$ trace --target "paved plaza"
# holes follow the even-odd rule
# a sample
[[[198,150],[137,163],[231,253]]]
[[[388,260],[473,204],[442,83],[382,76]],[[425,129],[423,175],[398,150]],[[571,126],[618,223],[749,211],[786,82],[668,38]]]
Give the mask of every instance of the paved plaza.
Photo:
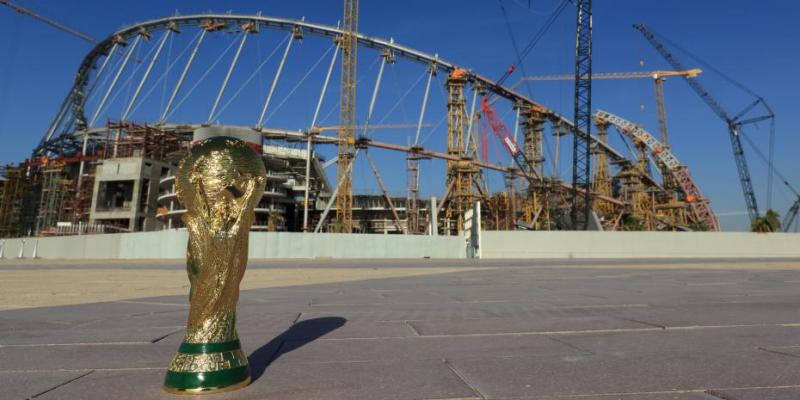
[[[238,319],[239,335],[252,367],[253,383],[240,391],[203,397],[209,399],[393,399],[800,400],[800,261],[530,261],[427,260],[331,260],[251,261],[244,279]],[[188,307],[188,286],[181,261],[128,262],[124,261],[62,262],[0,260],[0,399],[181,399],[160,391],[164,373],[181,340]]]

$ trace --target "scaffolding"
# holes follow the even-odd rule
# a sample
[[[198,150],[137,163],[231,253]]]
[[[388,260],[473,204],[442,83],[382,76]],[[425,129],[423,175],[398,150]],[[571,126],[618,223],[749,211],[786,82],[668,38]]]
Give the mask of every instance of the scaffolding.
[[[593,169],[592,184],[593,191],[600,196],[595,196],[593,200],[593,207],[595,211],[602,220],[610,223],[614,218],[618,212],[614,204],[602,198],[612,198],[612,183],[608,160],[605,152],[601,151],[597,145],[592,146],[592,154],[594,158],[592,162]],[[608,123],[596,120],[597,135],[599,140],[604,143],[608,144]]]
[[[74,203],[74,190],[68,168],[68,164],[62,161],[51,161],[42,166],[40,170],[41,176],[41,193],[39,207],[39,211],[36,223],[36,231],[40,233],[45,233],[50,228],[56,227],[57,223],[71,219],[70,211],[74,212],[74,206],[67,207],[69,203]]]
[[[449,74],[447,81],[448,96],[447,111],[447,142],[448,154],[451,158],[447,162],[447,186],[453,188],[445,213],[446,220],[455,222],[455,231],[460,232],[464,227],[464,213],[473,207],[474,202],[481,197],[475,192],[475,186],[479,184],[480,170],[474,163],[472,156],[477,154],[476,140],[468,140],[465,128],[467,116],[463,90],[467,80],[467,72],[461,69],[457,69]],[[466,143],[472,143],[468,152]]]
[[[521,123],[523,131],[523,151],[529,163],[530,169],[536,172],[539,176],[543,176],[543,144],[544,124],[546,117],[544,110],[538,107],[526,107],[519,110],[522,117]],[[527,197],[523,208],[522,221],[532,229],[539,230],[550,230],[550,200],[549,195],[553,187],[543,180],[537,180],[535,184],[529,185],[527,189]]]
[[[413,234],[420,234],[422,226],[420,223],[419,196],[419,161],[430,158],[421,154],[423,148],[416,146],[411,148],[406,159],[407,161],[407,206],[408,233]]]
[[[23,221],[24,198],[27,186],[27,179],[24,168],[20,167],[5,166],[0,173],[0,237],[12,237],[24,234]]]
[[[186,126],[179,126],[166,128],[144,124],[144,125],[126,121],[119,122],[108,122],[107,127],[107,136],[114,132],[119,139],[113,146],[105,146],[106,149],[116,148],[117,158],[136,157],[141,157],[163,162],[176,160],[187,150],[192,137],[193,128]],[[107,154],[103,150],[103,158],[110,158],[112,154]]]

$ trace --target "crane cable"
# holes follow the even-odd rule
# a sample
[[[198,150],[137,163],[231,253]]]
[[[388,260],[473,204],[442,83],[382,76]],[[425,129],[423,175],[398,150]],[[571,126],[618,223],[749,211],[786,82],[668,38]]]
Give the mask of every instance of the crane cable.
[[[549,29],[570,1],[571,0],[562,0],[558,7],[551,14],[545,22],[545,23],[531,39],[522,51],[520,52],[518,48],[512,32],[510,28],[510,24],[505,9],[501,0],[498,1],[503,12],[516,54],[517,61],[522,67],[522,62],[537,44]],[[504,81],[515,71],[515,65],[511,65],[496,83],[496,86],[501,86]]]
[[[660,34],[648,28],[652,34],[664,42],[681,52],[701,65],[706,69],[716,74],[727,82],[755,98],[756,100],[733,118],[734,124],[742,116],[751,110],[760,103],[767,112],[766,116],[771,120],[769,138],[769,157],[766,157],[754,143],[743,134],[739,135],[744,138],[762,160],[768,165],[768,170],[777,175],[783,182],[793,193],[798,194],[795,190],[782,175],[778,172],[773,163],[774,155],[775,116],[771,108],[764,98],[740,82],[728,75],[693,53]],[[767,201],[768,207],[770,209],[772,197],[772,184],[773,178],[772,174],[768,174],[767,191]]]

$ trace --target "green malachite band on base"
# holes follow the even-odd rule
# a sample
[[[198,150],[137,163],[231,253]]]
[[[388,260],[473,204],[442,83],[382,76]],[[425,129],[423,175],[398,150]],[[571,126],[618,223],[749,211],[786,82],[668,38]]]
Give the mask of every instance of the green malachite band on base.
[[[240,342],[238,339],[233,341],[217,343],[188,343],[184,342],[180,344],[179,351],[180,353],[189,354],[200,354],[222,352],[240,349]]]
[[[207,391],[216,391],[246,381],[250,379],[250,374],[249,365],[236,368],[211,372],[179,372],[167,371],[164,387],[167,391],[190,391],[194,392]]]

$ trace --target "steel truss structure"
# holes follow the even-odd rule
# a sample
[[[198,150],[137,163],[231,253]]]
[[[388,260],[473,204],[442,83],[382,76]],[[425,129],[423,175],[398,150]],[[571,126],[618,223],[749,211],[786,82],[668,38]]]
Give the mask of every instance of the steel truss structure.
[[[140,23],[123,29],[102,40],[86,55],[79,68],[73,85],[34,152],[34,157],[69,157],[80,162],[77,191],[81,193],[80,181],[86,174],[82,166],[92,158],[88,153],[102,147],[103,157],[127,154],[125,138],[119,137],[119,131],[129,135],[133,125],[124,119],[114,125],[96,126],[111,92],[119,89],[117,82],[138,46],[152,38],[156,41],[152,58],[143,60],[144,73],[125,109],[126,117],[135,109],[137,98],[168,37],[184,31],[196,30],[197,34],[185,63],[158,120],[151,122],[152,126],[168,131],[176,127],[185,132],[211,122],[248,36],[270,29],[289,33],[278,69],[255,126],[235,128],[256,130],[266,139],[278,139],[306,144],[308,160],[312,157],[314,145],[325,144],[338,146],[339,181],[325,210],[316,222],[318,232],[336,201],[338,231],[351,232],[352,217],[347,217],[347,195],[352,200],[352,167],[359,151],[370,147],[403,152],[408,155],[408,202],[405,212],[407,230],[402,229],[400,219],[371,159],[370,164],[392,210],[395,226],[409,233],[423,233],[431,226],[421,219],[418,207],[419,161],[432,158],[447,161],[448,189],[437,206],[451,219],[459,221],[468,204],[491,197],[482,180],[481,170],[500,171],[509,179],[520,177],[527,184],[519,201],[514,193],[509,193],[502,206],[487,204],[496,219],[503,212],[504,225],[529,229],[568,229],[570,196],[600,202],[613,214],[629,208],[628,201],[620,198],[607,187],[590,186],[586,178],[577,186],[544,175],[543,137],[548,130],[558,137],[573,133],[576,142],[587,143],[587,169],[589,154],[602,155],[603,162],[624,169],[636,168],[635,163],[613,148],[606,139],[589,134],[590,127],[582,123],[578,125],[507,86],[502,85],[475,72],[432,55],[398,44],[393,41],[369,36],[354,31],[357,25],[338,27],[258,15],[203,14],[171,17]],[[264,117],[293,41],[313,36],[332,39],[335,48],[309,131],[288,130],[264,126]],[[427,69],[428,75],[414,143],[407,146],[375,141],[366,135],[385,63],[394,63],[396,58],[410,61]],[[357,137],[354,132],[360,129],[349,105],[340,104],[340,122],[337,136],[326,136],[315,126],[333,67],[340,52],[344,63],[346,58],[353,57],[357,47],[375,49],[382,58],[362,136]],[[168,120],[178,94],[184,92],[183,84],[206,37],[216,32],[238,35],[238,45],[220,87],[208,118],[194,123],[177,125]],[[477,129],[480,110],[476,110],[476,98],[488,95],[510,102],[518,113],[514,136],[518,127],[523,129],[525,165],[515,167],[496,164],[478,157]],[[431,82],[439,71],[448,75],[448,147],[446,153],[425,149],[419,142]],[[111,82],[103,92],[94,96],[100,100],[95,109],[87,109],[87,102],[101,77]],[[353,71],[343,71],[341,91],[354,90],[354,64]],[[647,171],[638,171],[638,177],[645,186],[664,191]],[[472,89],[471,105],[468,112],[465,90]],[[487,114],[482,104],[483,116],[490,115],[496,124],[501,122],[496,113]],[[304,224],[308,225],[308,193],[306,193]],[[518,220],[520,210],[528,210],[528,217]],[[606,182],[612,178],[607,166],[603,175]],[[108,61],[116,56],[118,66],[112,67]],[[558,224],[549,220],[553,218],[562,218]],[[108,137],[109,133],[117,131],[116,138]],[[162,135],[158,140],[174,140]],[[606,226],[613,229],[614,225],[607,221]]]

